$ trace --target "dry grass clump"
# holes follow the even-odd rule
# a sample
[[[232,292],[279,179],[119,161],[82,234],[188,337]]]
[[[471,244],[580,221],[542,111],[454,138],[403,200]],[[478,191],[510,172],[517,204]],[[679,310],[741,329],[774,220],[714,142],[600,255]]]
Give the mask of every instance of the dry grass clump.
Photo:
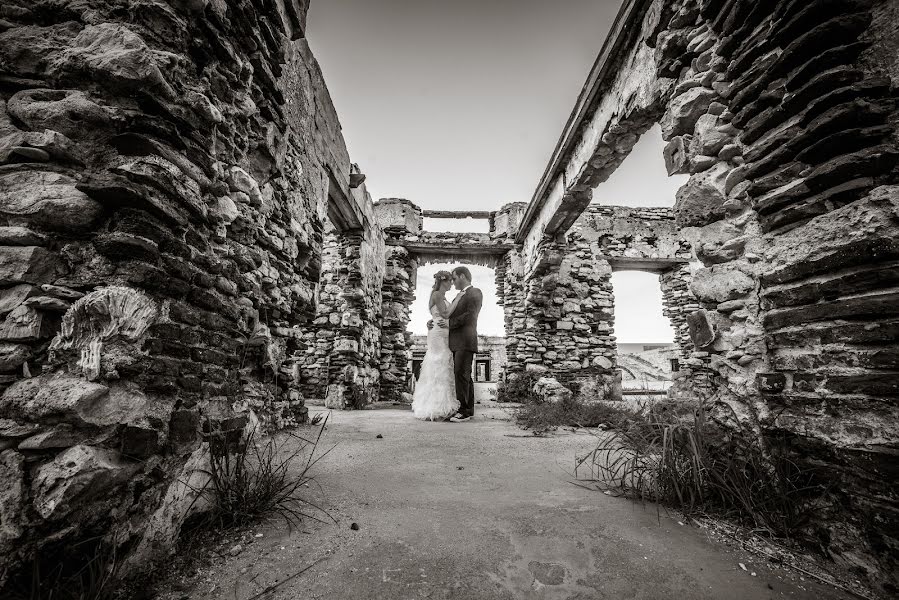
[[[29,562],[12,575],[0,593],[0,598],[7,600],[113,600],[116,596],[118,563],[115,550],[104,543],[100,537],[92,537],[76,541],[66,540],[44,546]]]
[[[700,403],[687,414],[650,409],[641,418],[600,437],[598,444],[590,453],[577,460],[577,471],[590,473],[581,480],[594,483],[602,490],[636,499],[653,501],[689,514],[709,514],[732,519],[755,530],[772,536],[790,538],[800,533],[807,522],[810,508],[806,501],[818,487],[813,481],[813,474],[795,464],[784,452],[770,449],[755,433],[742,426],[732,412],[727,428],[709,421],[705,404]]]
[[[628,408],[605,402],[585,402],[575,397],[553,402],[547,402],[536,400],[527,402],[515,412],[516,423],[523,428],[532,430],[535,435],[540,435],[561,427],[597,427],[601,425],[618,428],[635,419],[637,415],[634,411]]]
[[[309,471],[329,450],[315,457],[328,417],[320,421],[317,434],[310,439],[289,430],[260,442],[253,431],[235,446],[229,443],[224,433],[214,432],[209,435],[210,463],[208,483],[198,496],[207,498],[211,507],[195,525],[220,529],[239,526],[280,517],[292,525],[306,519],[321,521],[321,516],[327,516],[327,512],[309,499],[303,491],[314,480]]]

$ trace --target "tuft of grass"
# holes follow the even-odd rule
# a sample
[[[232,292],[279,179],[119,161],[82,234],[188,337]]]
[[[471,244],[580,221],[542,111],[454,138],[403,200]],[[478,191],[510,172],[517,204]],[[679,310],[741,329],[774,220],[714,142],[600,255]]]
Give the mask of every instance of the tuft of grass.
[[[76,541],[64,541],[41,548],[33,558],[14,573],[0,592],[0,597],[10,600],[113,600],[117,589],[117,575],[119,564],[114,547],[104,543],[100,537],[92,537]]]
[[[545,373],[527,371],[509,375],[508,380],[498,382],[496,388],[496,401],[499,402],[527,403],[536,401],[539,399],[533,391],[534,386],[540,378],[546,375]]]
[[[280,517],[293,525],[305,519],[322,521],[321,516],[329,517],[327,511],[309,500],[303,492],[314,480],[310,473],[313,466],[331,450],[314,457],[329,417],[321,419],[316,437],[309,439],[290,431],[282,432],[282,439],[272,436],[257,441],[255,432],[249,434],[235,446],[228,443],[225,432],[210,433],[210,459],[209,480],[204,489],[199,491],[209,499],[212,508],[194,525],[198,527],[224,528],[239,526]],[[285,448],[295,442],[297,447],[291,449]]]
[[[701,403],[688,414],[649,410],[641,418],[602,436],[594,449],[576,462],[576,471],[587,468],[590,476],[579,479],[595,483],[602,490],[636,499],[652,501],[688,514],[710,514],[734,520],[759,532],[778,537],[791,538],[801,535],[809,519],[811,509],[807,501],[812,491],[821,489],[814,482],[814,473],[800,467],[783,452],[771,452],[762,446],[766,442],[739,423],[731,411],[732,424],[726,428],[709,421],[705,405]]]

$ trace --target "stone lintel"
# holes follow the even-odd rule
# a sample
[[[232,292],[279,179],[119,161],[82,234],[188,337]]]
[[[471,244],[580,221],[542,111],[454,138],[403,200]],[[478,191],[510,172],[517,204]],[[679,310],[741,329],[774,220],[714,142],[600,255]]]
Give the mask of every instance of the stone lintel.
[[[690,262],[686,259],[670,258],[641,258],[619,257],[605,257],[613,271],[641,271],[653,273],[662,273]]]

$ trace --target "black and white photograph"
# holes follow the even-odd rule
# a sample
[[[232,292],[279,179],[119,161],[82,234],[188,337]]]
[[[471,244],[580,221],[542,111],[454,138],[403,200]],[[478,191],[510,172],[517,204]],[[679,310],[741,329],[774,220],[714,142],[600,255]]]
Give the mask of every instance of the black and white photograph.
[[[887,600],[899,593],[899,0],[0,0],[0,600]]]

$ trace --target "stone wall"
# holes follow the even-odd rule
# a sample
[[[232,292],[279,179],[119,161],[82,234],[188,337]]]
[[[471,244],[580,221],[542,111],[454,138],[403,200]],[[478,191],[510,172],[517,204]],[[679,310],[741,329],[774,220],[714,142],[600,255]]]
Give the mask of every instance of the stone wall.
[[[689,249],[678,237],[671,208],[634,208],[591,205],[578,219],[561,242],[544,241],[537,253],[537,261],[532,272],[525,276],[527,295],[523,307],[510,307],[507,311],[516,338],[511,369],[549,370],[561,383],[576,382],[584,394],[611,399],[620,398],[620,376],[616,367],[616,347],[614,333],[614,301],[611,282],[613,269],[632,269],[678,273],[690,256]],[[524,323],[517,321],[516,310],[524,312]]]
[[[660,76],[678,78],[661,122],[669,171],[693,174],[677,196],[675,213],[678,225],[703,266],[692,275],[691,290],[702,307],[689,315],[696,367],[708,368],[714,388],[701,391],[727,403],[771,446],[783,449],[802,466],[813,469],[823,486],[813,530],[827,552],[865,576],[894,578],[899,545],[899,497],[893,484],[898,415],[893,400],[899,392],[899,362],[896,351],[896,274],[899,191],[896,172],[895,60],[879,60],[895,50],[896,2],[802,2],[703,1],[674,3],[663,13],[655,40]]]
[[[12,1],[4,3],[0,51],[0,376],[0,459],[3,488],[0,504],[0,580],[46,538],[103,534],[132,549],[124,561],[128,569],[171,547],[191,497],[184,483],[202,463],[202,425],[239,430],[254,415],[273,428],[302,421],[306,412],[297,386],[304,349],[301,325],[314,318],[329,178],[348,181],[349,161],[336,117],[317,65],[302,37],[306,2],[266,0],[180,3],[91,0],[75,3]]]

